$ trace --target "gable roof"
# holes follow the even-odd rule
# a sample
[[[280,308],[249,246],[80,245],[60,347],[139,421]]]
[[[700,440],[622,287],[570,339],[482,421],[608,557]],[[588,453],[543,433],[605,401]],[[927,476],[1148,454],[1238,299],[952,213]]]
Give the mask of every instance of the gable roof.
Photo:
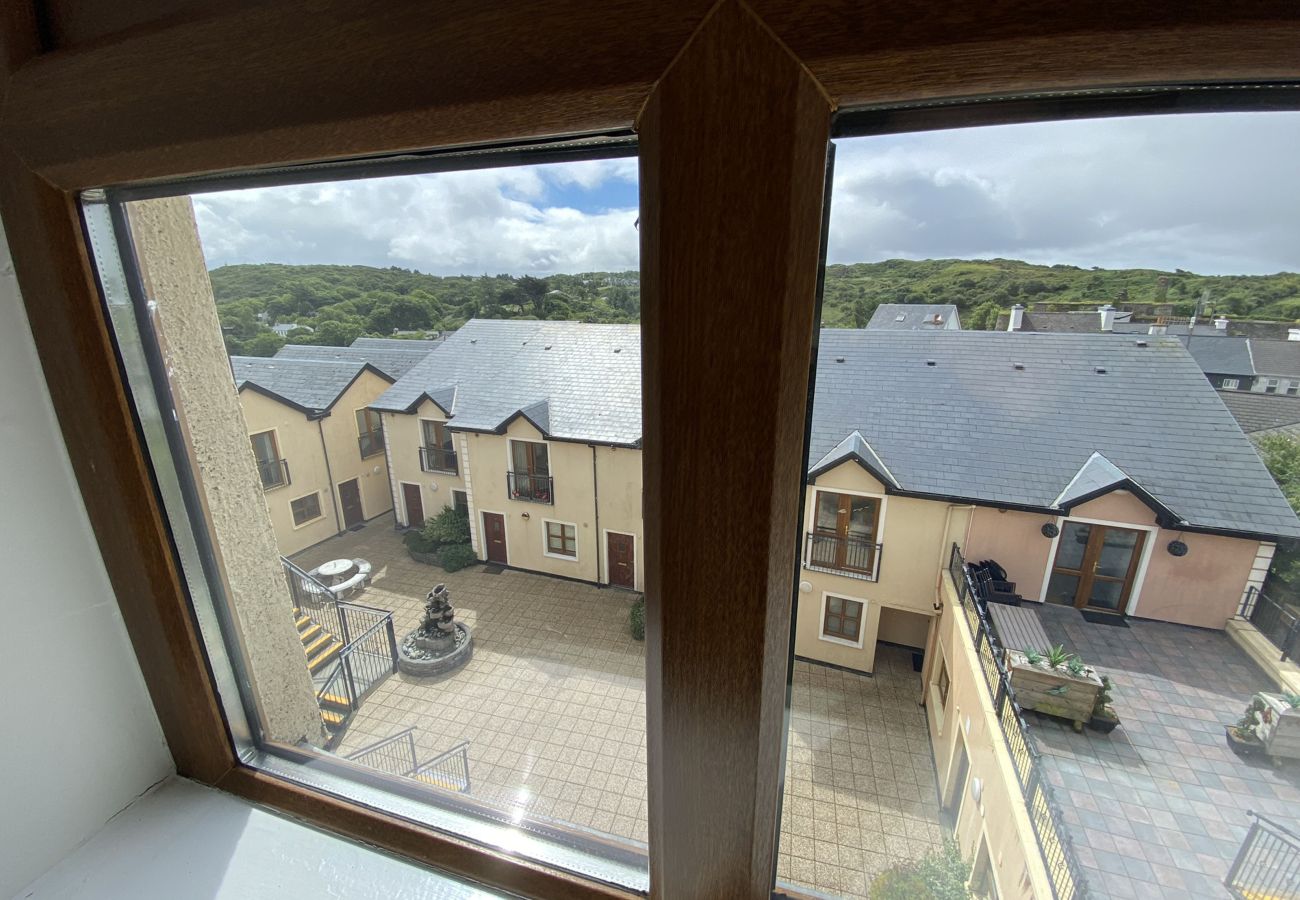
[[[896,481],[896,491],[1055,512],[1085,496],[1083,489],[1129,489],[1170,513],[1164,520],[1206,530],[1274,536],[1300,536],[1300,523],[1239,427],[1178,338],[1131,338],[1100,334],[1023,334],[1000,332],[908,332],[824,329],[821,334],[809,459],[824,461],[856,431]]]
[[[1245,433],[1249,434],[1300,425],[1300,396],[1290,396],[1283,394],[1270,394],[1245,391],[1221,391],[1219,396]]]
[[[353,382],[365,371],[370,371],[387,381],[393,380],[368,363],[349,360],[322,360],[252,357],[231,357],[231,364],[237,390],[251,388],[293,407],[309,416],[315,416],[328,411]]]
[[[1251,350],[1251,340],[1247,338],[1202,336],[1198,335],[1180,338],[1204,373],[1246,377],[1253,377],[1255,373]]]
[[[441,339],[410,339],[366,337],[362,336],[355,339],[349,346],[353,349],[380,350],[402,350],[424,352],[428,352],[441,343]]]
[[[1296,377],[1300,376],[1300,341],[1278,340],[1250,339],[1250,347],[1254,362],[1254,374],[1267,376]]]
[[[355,341],[351,347],[341,347],[299,344],[286,344],[274,357],[278,359],[303,359],[368,363],[394,380],[405,374],[440,344],[435,342],[417,341],[400,341],[411,346],[407,348],[393,348],[365,345],[359,347]],[[357,341],[366,340],[358,337]]]
[[[448,423],[453,430],[502,433],[511,420],[523,415],[547,438],[634,447],[641,441],[640,326],[591,324],[572,322],[474,319],[461,328],[416,365],[373,404],[373,408],[394,412],[412,413],[424,399],[431,399],[452,416]]]
[[[921,305],[917,304],[880,304],[875,310],[867,326],[871,329],[910,330],[952,330],[961,328],[957,307],[952,304]],[[935,316],[939,316],[940,322],[933,321]]]

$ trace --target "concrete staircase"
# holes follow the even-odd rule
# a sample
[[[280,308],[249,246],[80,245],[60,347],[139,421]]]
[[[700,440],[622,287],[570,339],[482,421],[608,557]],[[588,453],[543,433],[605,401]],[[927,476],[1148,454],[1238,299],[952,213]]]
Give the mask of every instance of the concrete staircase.
[[[308,669],[317,688],[317,698],[324,724],[332,739],[345,727],[353,707],[349,699],[334,689],[342,683],[337,679],[329,678],[331,666],[336,664],[343,646],[342,642],[299,608],[294,608],[295,623],[303,646]]]

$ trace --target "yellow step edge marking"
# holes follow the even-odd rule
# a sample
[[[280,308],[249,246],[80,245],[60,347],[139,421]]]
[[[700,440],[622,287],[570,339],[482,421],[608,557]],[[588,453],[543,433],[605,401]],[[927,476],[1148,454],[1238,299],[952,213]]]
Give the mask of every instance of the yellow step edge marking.
[[[305,651],[309,657],[318,649],[333,640],[332,636],[328,634],[323,634],[308,643],[304,640],[304,647]]]
[[[317,695],[318,702],[351,709],[351,705],[347,698],[332,694],[322,693]]]
[[[319,624],[313,624],[312,626],[300,631],[301,640],[306,644],[324,632],[322,628]]]

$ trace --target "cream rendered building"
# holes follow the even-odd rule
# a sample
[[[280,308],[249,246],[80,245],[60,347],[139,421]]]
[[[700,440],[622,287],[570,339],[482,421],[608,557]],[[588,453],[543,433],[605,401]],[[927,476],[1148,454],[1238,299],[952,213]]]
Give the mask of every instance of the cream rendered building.
[[[461,506],[469,516],[474,550],[487,562],[632,590],[643,589],[640,429],[640,344],[637,326],[550,322],[473,320],[457,331],[375,403],[387,434],[393,505],[399,526],[413,526],[448,506]]]

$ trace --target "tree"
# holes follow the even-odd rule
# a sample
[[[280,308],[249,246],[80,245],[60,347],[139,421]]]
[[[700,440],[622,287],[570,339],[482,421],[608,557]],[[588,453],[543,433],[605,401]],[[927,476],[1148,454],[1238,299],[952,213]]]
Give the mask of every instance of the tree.
[[[868,302],[865,297],[859,296],[853,303],[853,322],[855,328],[866,328],[870,320],[872,312],[868,306]]]
[[[1253,439],[1261,458],[1294,511],[1300,512],[1300,441],[1287,434],[1275,433],[1261,436]],[[1281,592],[1295,597],[1300,591],[1300,543],[1293,540],[1283,540],[1278,543],[1270,573],[1272,577],[1284,583]]]
[[[243,343],[243,355],[263,357],[272,357],[286,344],[286,340],[270,330],[264,330]]]
[[[516,283],[516,287],[526,302],[533,306],[534,314],[539,318],[544,318],[547,295],[550,289],[548,281],[530,276],[521,276]],[[522,312],[523,303],[519,303]]]

